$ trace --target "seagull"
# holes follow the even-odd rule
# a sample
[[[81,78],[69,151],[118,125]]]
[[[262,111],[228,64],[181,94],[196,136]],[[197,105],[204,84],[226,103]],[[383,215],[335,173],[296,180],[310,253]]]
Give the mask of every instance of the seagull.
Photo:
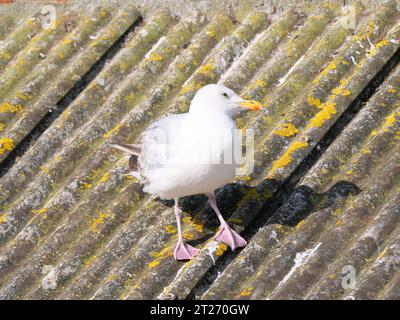
[[[215,190],[223,186],[234,178],[239,165],[232,155],[234,149],[241,148],[238,139],[234,139],[237,129],[234,118],[244,110],[259,110],[263,107],[259,102],[251,100],[244,100],[232,90],[220,84],[209,84],[198,90],[193,98],[187,113],[169,115],[151,124],[141,135],[139,144],[111,144],[111,146],[127,153],[129,157],[129,174],[139,179],[144,185],[143,190],[162,199],[173,199],[175,203],[174,208],[177,224],[178,239],[174,251],[174,259],[179,260],[189,260],[197,256],[200,250],[185,242],[182,235],[181,220],[182,212],[179,206],[179,199],[186,196],[197,194],[207,194],[209,204],[219,219],[220,227],[214,239],[227,244],[233,250],[239,247],[243,247],[248,243],[229,226],[218,209],[215,196]]]

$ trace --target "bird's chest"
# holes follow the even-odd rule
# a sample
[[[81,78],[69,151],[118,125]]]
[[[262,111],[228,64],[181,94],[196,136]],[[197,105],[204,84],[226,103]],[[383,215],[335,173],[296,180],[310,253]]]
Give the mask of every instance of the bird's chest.
[[[184,153],[184,157],[188,159],[193,163],[200,164],[232,164],[232,159],[237,142],[236,135],[236,128],[234,122],[229,119],[221,119],[213,119],[208,121],[204,120],[193,123],[189,123],[183,130],[181,136],[180,149],[181,153]]]

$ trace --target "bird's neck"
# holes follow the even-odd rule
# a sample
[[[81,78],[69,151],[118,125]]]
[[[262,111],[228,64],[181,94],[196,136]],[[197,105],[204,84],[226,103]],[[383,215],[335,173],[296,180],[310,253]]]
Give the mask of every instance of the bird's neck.
[[[196,109],[192,110],[189,110],[188,114],[190,118],[196,119],[199,121],[219,121],[223,120],[225,121],[229,120],[233,121],[232,116],[223,112],[217,111],[210,109],[206,109],[198,110],[200,109]]]

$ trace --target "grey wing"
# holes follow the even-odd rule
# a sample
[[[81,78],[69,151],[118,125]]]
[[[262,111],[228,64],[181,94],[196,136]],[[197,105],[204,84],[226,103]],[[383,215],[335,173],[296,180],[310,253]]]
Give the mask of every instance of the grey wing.
[[[139,158],[139,162],[140,168],[146,170],[160,168],[164,166],[167,160],[169,150],[168,146],[172,144],[179,134],[182,126],[182,121],[187,115],[183,114],[170,115],[155,122],[148,127],[141,135],[141,152]]]

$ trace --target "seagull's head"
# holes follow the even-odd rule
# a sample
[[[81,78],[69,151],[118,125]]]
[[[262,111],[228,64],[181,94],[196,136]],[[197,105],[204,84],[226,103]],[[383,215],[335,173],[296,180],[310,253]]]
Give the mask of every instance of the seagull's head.
[[[209,84],[198,90],[191,103],[190,110],[191,113],[207,113],[216,112],[225,114],[229,116],[233,116],[244,110],[260,110],[262,107],[261,103],[256,101],[243,99],[232,90],[220,84]]]

